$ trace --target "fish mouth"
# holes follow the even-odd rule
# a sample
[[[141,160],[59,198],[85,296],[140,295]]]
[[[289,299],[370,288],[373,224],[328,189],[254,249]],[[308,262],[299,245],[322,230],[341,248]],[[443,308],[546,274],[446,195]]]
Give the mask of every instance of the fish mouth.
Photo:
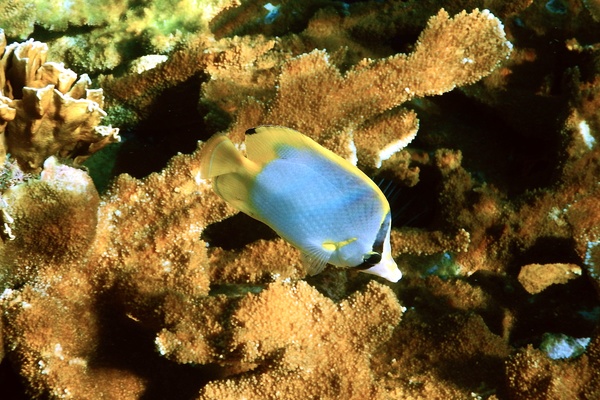
[[[389,259],[385,259],[370,268],[362,270],[362,272],[379,276],[391,282],[396,283],[402,278],[402,274],[394,260],[390,257]]]

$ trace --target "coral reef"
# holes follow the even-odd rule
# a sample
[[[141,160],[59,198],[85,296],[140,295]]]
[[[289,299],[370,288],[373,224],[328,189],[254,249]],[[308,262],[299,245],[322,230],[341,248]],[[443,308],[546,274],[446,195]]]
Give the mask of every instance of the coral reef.
[[[325,0],[268,2],[234,1],[76,2],[52,7],[34,0],[11,0],[0,12],[0,24],[11,37],[26,37],[35,27],[51,46],[32,40],[7,46],[2,38],[0,122],[6,154],[0,175],[0,285],[0,384],[4,398],[121,399],[340,399],[547,399],[600,397],[600,184],[600,44],[597,1],[360,1],[347,3]],[[386,190],[394,213],[391,249],[404,277],[394,284],[353,271],[328,268],[318,276],[307,277],[297,251],[259,223],[237,213],[212,192],[210,183],[199,178],[198,156],[205,139],[220,131],[240,145],[245,129],[263,123],[286,125],[299,130],[358,165]],[[78,164],[94,153],[85,165],[104,157],[116,174],[105,192]],[[125,128],[125,143],[118,150],[98,151],[118,137],[115,129],[98,125],[103,116]],[[90,74],[103,91],[88,89],[91,80],[45,58],[49,56]]]
[[[60,63],[45,61],[48,49],[46,44],[30,40],[23,43],[6,46],[4,32],[0,31],[0,110],[0,162],[4,163],[4,157],[8,153],[17,160],[23,171],[39,172],[45,159],[53,155],[74,159],[75,164],[80,164],[92,154],[108,144],[119,140],[118,129],[99,125],[100,121],[106,114],[102,109],[103,101],[103,93],[101,89],[87,89],[91,82],[87,75],[82,75],[77,81],[77,75]]]
[[[321,295],[306,283],[300,282],[292,286],[276,282],[257,295],[249,295],[240,301],[239,308],[231,317],[231,342],[228,346],[244,364],[262,364],[269,359],[269,366],[236,378],[210,383],[202,390],[199,399],[255,399],[280,397],[287,398],[386,398],[386,393],[375,380],[371,372],[370,354],[389,340],[392,332],[400,319],[401,309],[391,290],[373,282],[362,291],[337,304]],[[334,353],[344,357],[330,357]],[[255,390],[258,384],[260,391]]]
[[[51,40],[50,57],[67,61],[73,67],[80,68],[91,73],[114,69],[132,61],[131,54],[139,56],[169,52],[190,35],[208,30],[208,22],[222,10],[239,4],[239,0],[204,0],[200,1],[180,0],[165,0],[146,2],[112,0],[104,1],[77,0],[70,2],[49,3],[43,0],[7,0],[8,4],[0,10],[0,23],[9,37],[22,39],[32,34],[36,26],[54,32],[66,33]]]

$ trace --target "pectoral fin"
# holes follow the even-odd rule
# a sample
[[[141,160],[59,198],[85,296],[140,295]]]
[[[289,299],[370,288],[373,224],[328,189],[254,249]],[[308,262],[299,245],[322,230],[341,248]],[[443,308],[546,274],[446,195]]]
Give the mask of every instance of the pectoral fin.
[[[312,249],[303,249],[301,259],[304,266],[308,274],[312,276],[318,274],[323,271],[330,257],[330,253],[329,253],[317,248]]]

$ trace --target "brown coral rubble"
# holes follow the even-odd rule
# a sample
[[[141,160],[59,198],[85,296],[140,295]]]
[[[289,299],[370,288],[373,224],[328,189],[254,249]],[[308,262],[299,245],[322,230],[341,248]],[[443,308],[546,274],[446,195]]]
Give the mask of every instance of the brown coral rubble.
[[[57,7],[45,13],[36,0],[12,1],[0,16],[10,40],[32,33],[41,36],[11,45],[0,34],[0,224],[0,388],[3,399],[47,398],[56,399],[525,399],[600,398],[600,325],[600,31],[597,1],[359,1],[346,3],[326,0],[272,3],[224,1],[109,2],[106,9]],[[393,210],[392,253],[405,277],[393,284],[358,272],[330,267],[315,277],[307,277],[298,251],[263,225],[235,211],[214,193],[209,182],[199,178],[199,155],[205,139],[220,131],[241,147],[246,129],[261,124],[278,124],[297,129],[356,164],[384,188]],[[106,145],[119,139],[117,128],[99,125],[104,117],[123,128],[125,142],[117,148]],[[106,191],[96,180],[97,169],[114,175]],[[90,66],[80,77],[47,54],[75,69]]]

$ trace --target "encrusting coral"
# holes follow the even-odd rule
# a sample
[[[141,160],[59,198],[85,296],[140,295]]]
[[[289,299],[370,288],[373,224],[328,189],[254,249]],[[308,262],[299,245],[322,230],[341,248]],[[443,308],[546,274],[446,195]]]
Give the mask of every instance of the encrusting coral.
[[[8,36],[15,38],[25,38],[32,34],[36,26],[56,32],[59,31],[65,33],[51,40],[51,57],[68,61],[70,66],[81,68],[91,73],[112,69],[125,65],[131,61],[129,53],[138,51],[139,56],[169,52],[193,34],[206,31],[210,20],[222,10],[239,4],[239,0],[163,0],[147,2],[109,0],[99,3],[95,1],[79,0],[64,3],[39,0],[7,0],[8,4],[0,9],[0,25],[3,26]]]
[[[370,353],[388,341],[400,318],[401,309],[391,289],[372,282],[361,292],[355,294],[336,305],[303,281],[292,285],[279,282],[270,285],[259,294],[247,296],[240,301],[239,308],[231,317],[231,337],[230,350],[245,363],[264,364],[265,359],[269,361],[265,368],[259,368],[240,377],[208,384],[202,391],[199,399],[256,399],[281,397],[286,398],[368,398],[372,399],[387,398],[385,391],[377,384],[371,372]],[[366,336],[359,336],[356,332],[365,332]],[[261,392],[256,391],[257,384],[261,387]]]
[[[46,62],[47,45],[33,40],[18,44],[6,45],[4,32],[0,30],[0,122],[0,143],[1,153],[0,162],[4,163],[4,156],[8,153],[17,160],[21,168],[26,171],[39,172],[43,163],[48,157],[56,155],[65,158],[73,158],[76,164],[80,164],[92,154],[108,144],[119,140],[118,129],[99,125],[100,121],[106,114],[102,109],[103,101],[103,93],[101,89],[87,89],[91,82],[85,73],[77,81],[77,75],[60,63]]]
[[[600,283],[599,141],[600,41],[593,2],[512,2],[467,0],[453,3],[391,0],[345,3],[317,0],[267,5],[250,2],[212,1],[214,7],[167,18],[173,25],[202,13],[201,29],[184,23],[181,30],[152,26],[163,3],[148,5],[145,15],[136,6],[114,26],[94,26],[69,31],[87,42],[130,21],[152,49],[174,49],[151,69],[117,73],[101,55],[115,54],[118,66],[126,62],[116,45],[99,48],[89,60],[108,99],[80,85],[66,67],[51,69],[43,59],[44,47],[34,40],[5,48],[1,73],[13,67],[36,88],[41,100],[55,87],[52,102],[71,94],[76,102],[91,102],[97,125],[103,105],[111,117],[127,116],[130,126],[157,113],[171,125],[164,135],[177,136],[180,125],[164,116],[178,108],[160,97],[166,92],[192,86],[205,120],[200,140],[219,130],[241,145],[246,128],[265,123],[286,125],[299,130],[352,161],[370,174],[402,187],[389,195],[398,218],[391,239],[394,256],[405,277],[394,285],[353,272],[329,268],[319,275],[307,278],[296,249],[240,217],[199,176],[198,151],[173,157],[162,170],[139,179],[119,174],[105,193],[99,194],[86,172],[48,156],[88,156],[94,146],[88,142],[61,146],[24,162],[10,149],[0,178],[5,236],[0,243],[1,383],[20,379],[29,398],[210,399],[266,398],[381,399],[465,398],[494,399],[597,398],[600,392],[598,322]],[[26,99],[8,93],[28,92],[24,78],[2,85],[2,126],[35,115],[11,106]],[[568,359],[553,359],[540,343],[548,332],[579,339],[580,352]],[[30,19],[10,29],[27,29],[35,10],[17,10]],[[25,169],[42,170],[39,176],[19,171],[16,161]],[[149,163],[148,156],[125,155],[139,163]],[[75,133],[79,125],[65,124],[63,133]],[[66,35],[52,43],[76,44]],[[82,129],[92,131],[92,123],[82,122]]]

